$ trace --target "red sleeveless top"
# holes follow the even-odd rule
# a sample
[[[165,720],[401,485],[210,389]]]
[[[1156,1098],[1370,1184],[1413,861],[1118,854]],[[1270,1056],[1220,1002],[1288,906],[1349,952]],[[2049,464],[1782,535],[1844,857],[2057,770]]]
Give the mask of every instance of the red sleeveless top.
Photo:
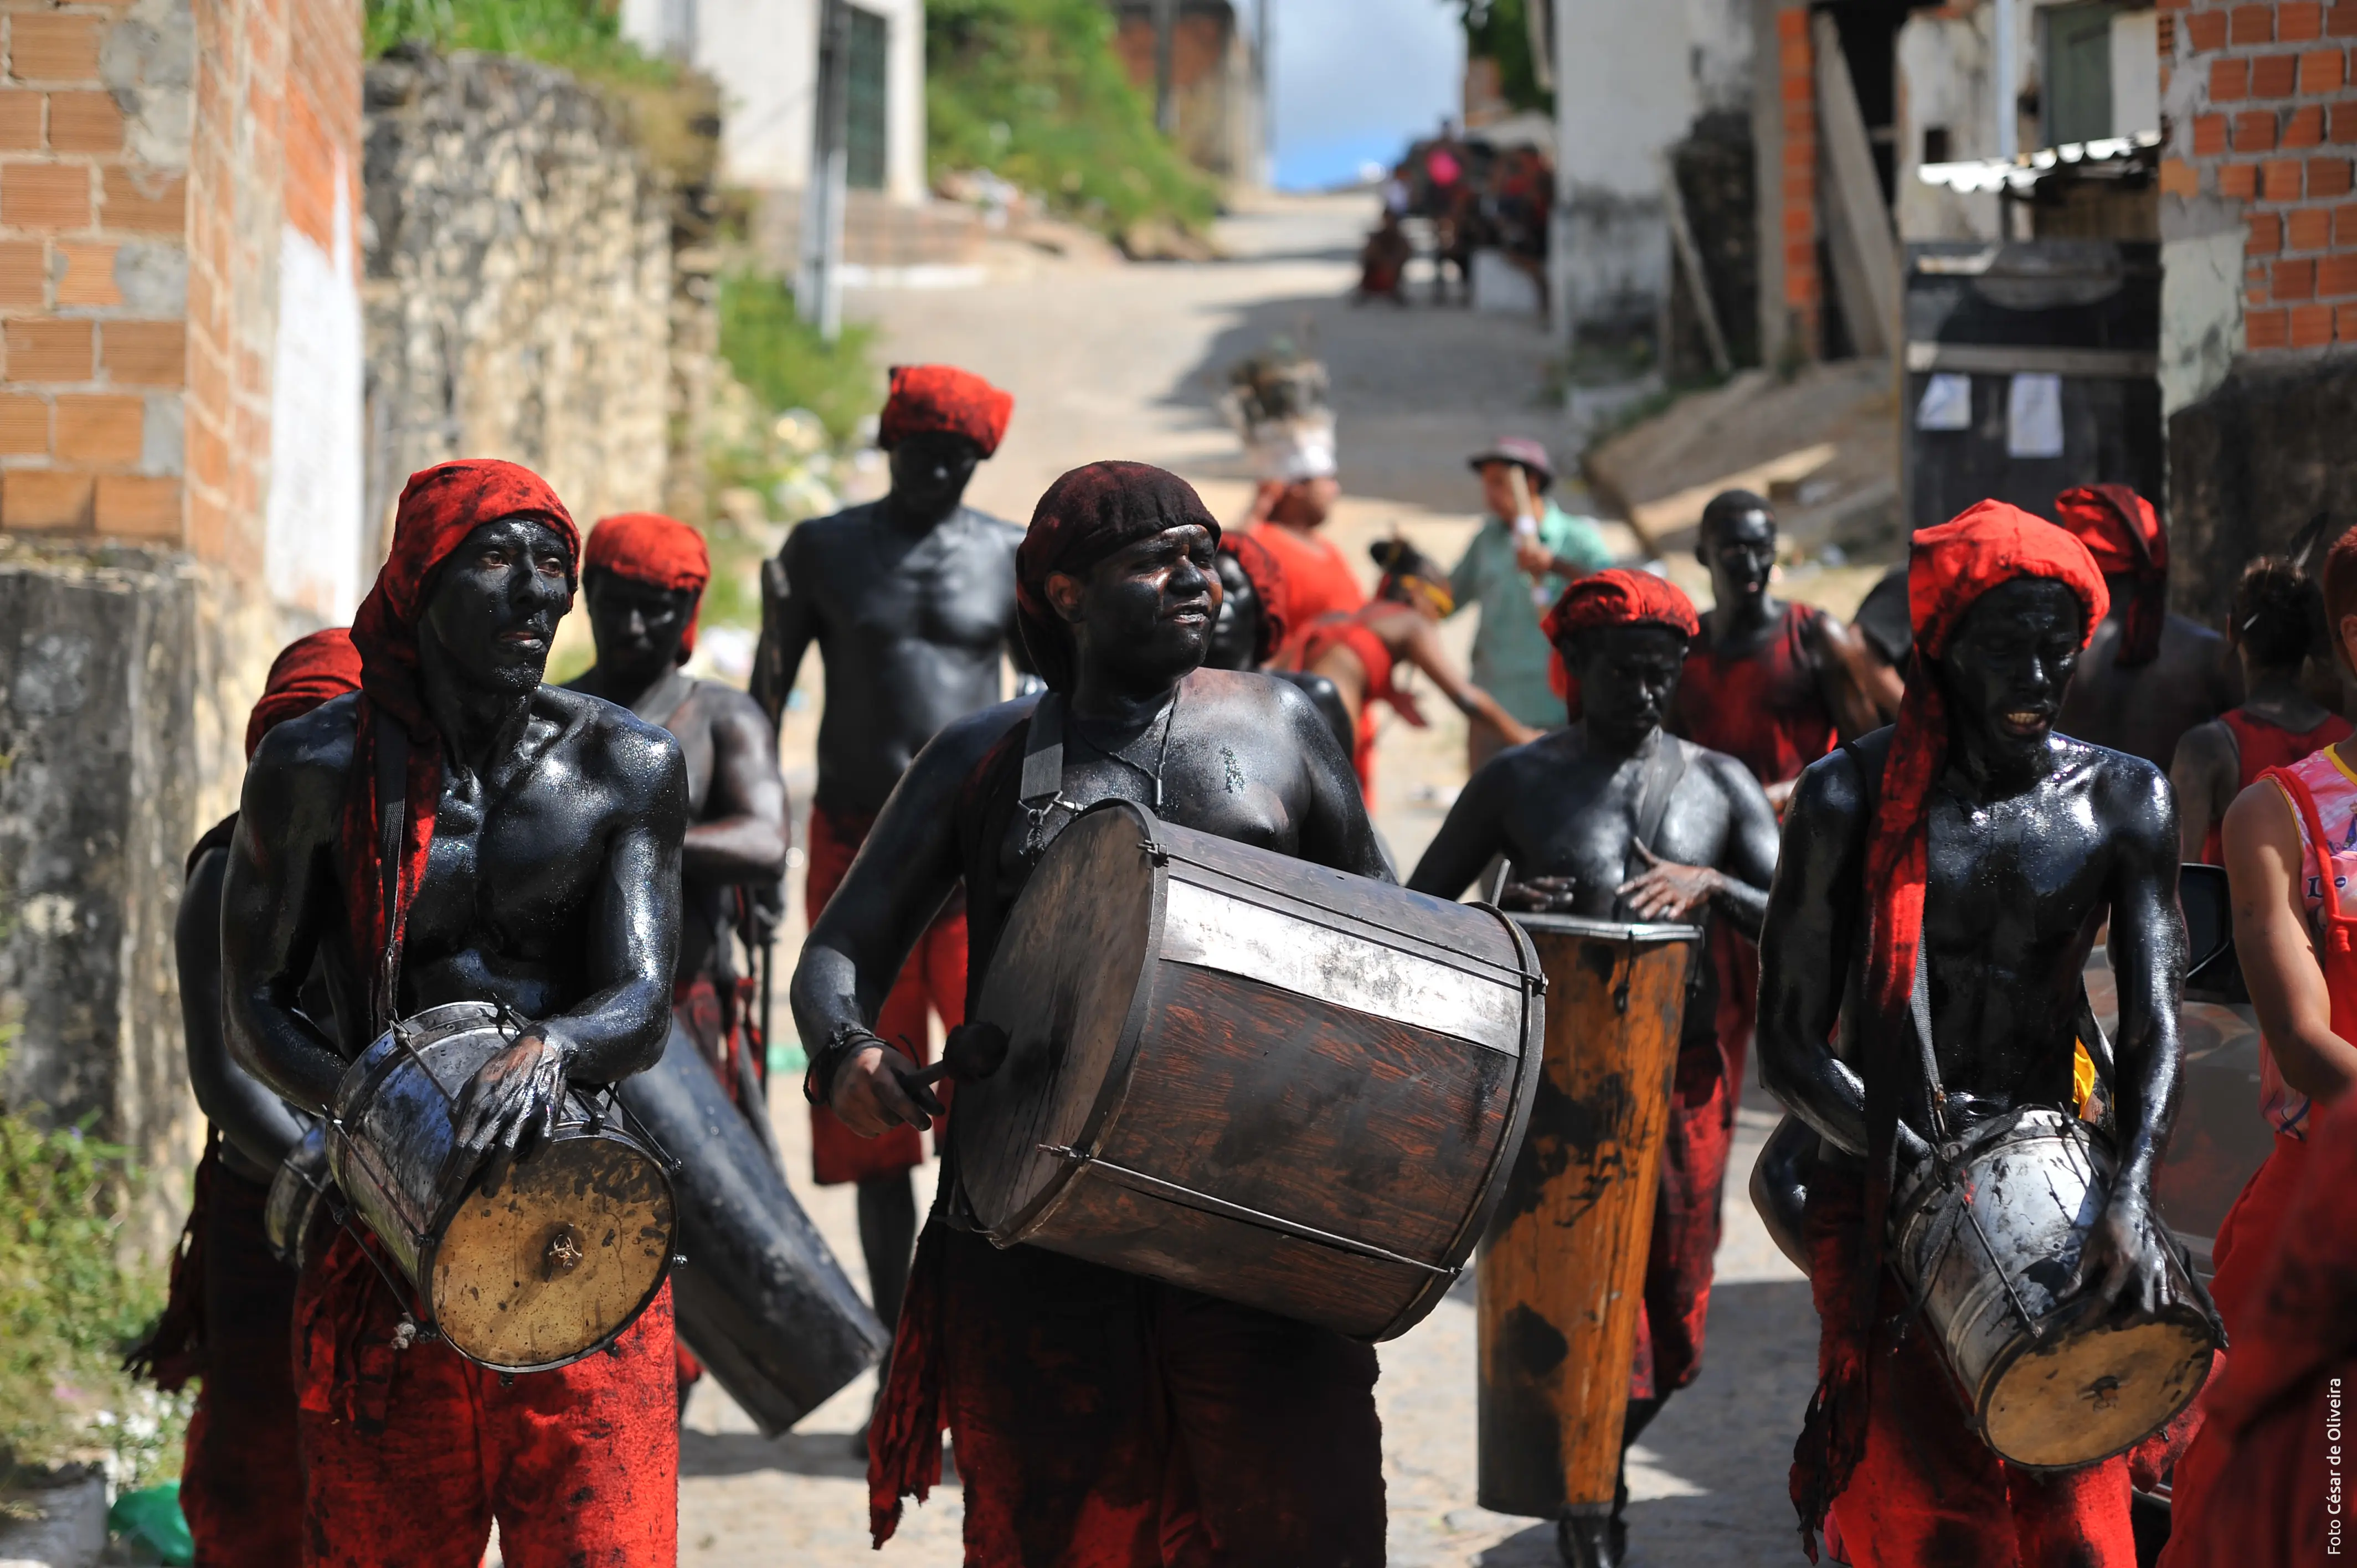
[[[2336,714],[2309,731],[2294,733],[2238,707],[2220,715],[2220,722],[2230,730],[2237,747],[2239,765],[2236,792],[2247,788],[2271,768],[2287,768],[2327,746],[2336,745],[2352,732],[2349,722]],[[2212,821],[2205,837],[2202,859],[2205,864],[2222,866],[2222,809],[2219,819]]]
[[[1831,750],[1837,738],[1835,717],[1825,704],[1804,639],[1816,609],[1794,602],[1786,606],[1780,624],[1763,647],[1747,655],[1723,656],[1700,639],[1689,652],[1674,700],[1667,727],[1688,740],[1742,760],[1763,786],[1787,782]]]
[[[1302,627],[1329,613],[1356,611],[1367,603],[1366,592],[1343,553],[1323,533],[1307,533],[1273,523],[1254,526],[1249,534],[1277,558],[1287,585],[1286,619],[1294,625]]]

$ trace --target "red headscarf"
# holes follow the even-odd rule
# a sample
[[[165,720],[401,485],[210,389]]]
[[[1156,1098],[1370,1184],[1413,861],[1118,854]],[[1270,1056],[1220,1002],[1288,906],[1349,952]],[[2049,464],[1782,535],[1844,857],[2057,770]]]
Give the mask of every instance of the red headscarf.
[[[1892,1152],[1911,1023],[1910,1006],[1921,930],[1927,875],[1926,803],[1946,760],[1950,729],[1944,702],[1926,661],[1943,656],[1971,607],[1989,590],[2025,576],[2059,581],[2078,596],[2084,614],[2081,646],[2109,611],[2109,592],[2093,558],[2074,535],[2007,504],[1988,499],[1947,523],[1914,533],[1908,577],[1913,644],[1903,699],[1869,832],[1864,884],[1870,904],[1864,1041],[1869,1142],[1864,1242],[1867,1280],[1858,1288],[1859,1323],[1826,1326],[1829,1337],[1840,1337],[1809,1412],[1792,1472],[1792,1489],[1813,1561],[1813,1533],[1863,1456],[1867,1407],[1867,1382],[1885,1241]]]
[[[1543,618],[1541,626],[1551,646],[1550,685],[1556,694],[1566,699],[1568,715],[1575,721],[1582,714],[1577,683],[1560,650],[1563,640],[1596,627],[1649,624],[1677,631],[1690,641],[1700,633],[1699,620],[1690,597],[1672,582],[1642,571],[1615,568],[1574,580]]]
[[[946,365],[894,366],[890,371],[890,393],[879,419],[877,445],[888,451],[908,435],[942,432],[964,436],[975,443],[985,459],[993,456],[1003,438],[1015,403],[1012,396],[975,374]]]
[[[567,550],[569,583],[576,574],[580,550],[578,531],[551,486],[512,462],[478,459],[444,463],[412,475],[398,504],[389,556],[356,617],[351,637],[361,659],[361,692],[342,835],[350,929],[354,958],[369,975],[372,1032],[396,1016],[398,961],[407,912],[425,869],[441,786],[442,738],[425,710],[418,684],[417,627],[437,568],[479,526],[507,518],[528,515],[557,532]],[[392,800],[381,779],[379,713],[403,731],[409,746],[400,800]]]
[[[1253,655],[1254,665],[1265,664],[1286,640],[1290,619],[1286,574],[1276,556],[1251,532],[1229,533],[1221,538],[1219,548],[1234,558],[1253,587],[1261,606],[1261,627]]]
[[[709,553],[703,535],[695,528],[664,514],[625,512],[597,521],[587,537],[581,572],[604,572],[666,592],[691,591],[697,596],[689,607],[687,623],[678,651],[678,661],[684,664],[694,648],[701,594],[711,579]]]
[[[1033,663],[1050,690],[1069,691],[1071,681],[1072,641],[1070,630],[1055,614],[1044,596],[1047,578],[1054,573],[1082,574],[1122,549],[1178,526],[1192,524],[1206,528],[1217,542],[1221,527],[1190,485],[1172,473],[1141,463],[1109,461],[1089,465],[1063,474],[1040,499],[1017,557],[1018,622]]]
[[[332,628],[308,634],[288,644],[274,660],[268,673],[264,693],[251,713],[243,747],[250,762],[263,737],[278,724],[303,715],[336,697],[361,689],[361,660],[348,628]]]
[[[2167,612],[2168,535],[2154,506],[2126,485],[2104,484],[2071,489],[2055,498],[2054,507],[2061,524],[2084,544],[2102,575],[2132,578],[2136,589],[2127,608],[2115,665],[2125,669],[2148,664],[2157,657]]]

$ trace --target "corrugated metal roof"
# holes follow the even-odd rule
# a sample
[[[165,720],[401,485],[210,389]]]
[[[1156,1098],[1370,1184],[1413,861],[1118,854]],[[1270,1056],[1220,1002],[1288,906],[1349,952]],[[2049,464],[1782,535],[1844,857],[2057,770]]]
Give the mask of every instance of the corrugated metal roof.
[[[1966,194],[2029,191],[2046,177],[2077,172],[2090,166],[2154,159],[2163,138],[2158,130],[2127,136],[2070,144],[2026,154],[2015,159],[1990,158],[1921,165],[1916,171],[1921,181]]]

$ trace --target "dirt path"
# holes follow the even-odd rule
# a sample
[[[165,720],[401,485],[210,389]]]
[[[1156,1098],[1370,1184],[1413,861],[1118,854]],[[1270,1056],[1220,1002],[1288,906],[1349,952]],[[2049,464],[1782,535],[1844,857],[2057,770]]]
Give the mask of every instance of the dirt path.
[[[1223,519],[1242,512],[1250,489],[1236,445],[1211,407],[1225,368],[1283,331],[1314,347],[1333,370],[1347,500],[1333,526],[1352,555],[1395,526],[1449,562],[1470,537],[1478,499],[1464,457],[1501,433],[1541,437],[1567,466],[1575,449],[1562,414],[1543,407],[1548,347],[1536,322],[1451,311],[1349,306],[1362,202],[1290,202],[1230,222],[1227,239],[1239,259],[1217,264],[1066,269],[955,291],[866,295],[851,309],[877,324],[887,361],[952,360],[992,376],[1018,398],[1009,439],[974,483],[975,504],[1021,521],[1054,476],[1085,460],[1118,456],[1157,462],[1188,476]],[[1650,1431],[1633,1477],[1634,1563],[1645,1568],[1798,1562],[1783,1476],[1814,1371],[1813,1324],[1805,1283],[1768,1242],[1740,1190],[1770,1116],[1761,1101],[1742,1114],[1706,1371]],[[864,1380],[778,1442],[768,1442],[710,1385],[697,1391],[683,1447],[682,1562],[698,1568],[958,1563],[959,1497],[952,1484],[909,1517],[880,1559],[867,1551],[862,1466],[848,1446],[873,1391]],[[1381,1355],[1392,1563],[1401,1565],[1540,1565],[1555,1561],[1551,1529],[1474,1505],[1475,1324],[1469,1283]],[[1437,703],[1432,729],[1386,733],[1380,749],[1380,824],[1402,864],[1413,864],[1463,781],[1463,725]],[[856,1278],[858,1249],[849,1190],[809,1187],[806,1121],[796,1085],[780,1083],[773,1106],[802,1200]],[[803,671],[813,700],[789,714],[785,752],[797,800],[809,800],[817,666]],[[1451,627],[1461,658],[1469,617]]]

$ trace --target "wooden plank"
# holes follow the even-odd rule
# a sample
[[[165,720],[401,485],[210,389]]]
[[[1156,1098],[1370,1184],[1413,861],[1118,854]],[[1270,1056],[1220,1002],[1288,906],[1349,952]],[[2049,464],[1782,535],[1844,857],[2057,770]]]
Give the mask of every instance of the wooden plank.
[[[1659,159],[1660,177],[1674,244],[1683,268],[1716,372],[1723,377],[1732,374],[1733,368],[1698,246],[1694,236],[1672,161],[1665,155]]]
[[[1888,354],[1897,334],[1900,299],[1900,265],[1897,242],[1874,162],[1870,141],[1833,16],[1821,10],[1813,20],[1817,70],[1818,114],[1825,214],[1844,314],[1854,345],[1861,357]]]
[[[1905,346],[1905,367],[1909,373],[2050,374],[2100,379],[2145,379],[2158,374],[2158,354],[2152,351],[1995,344],[1959,344],[1911,341]]]

